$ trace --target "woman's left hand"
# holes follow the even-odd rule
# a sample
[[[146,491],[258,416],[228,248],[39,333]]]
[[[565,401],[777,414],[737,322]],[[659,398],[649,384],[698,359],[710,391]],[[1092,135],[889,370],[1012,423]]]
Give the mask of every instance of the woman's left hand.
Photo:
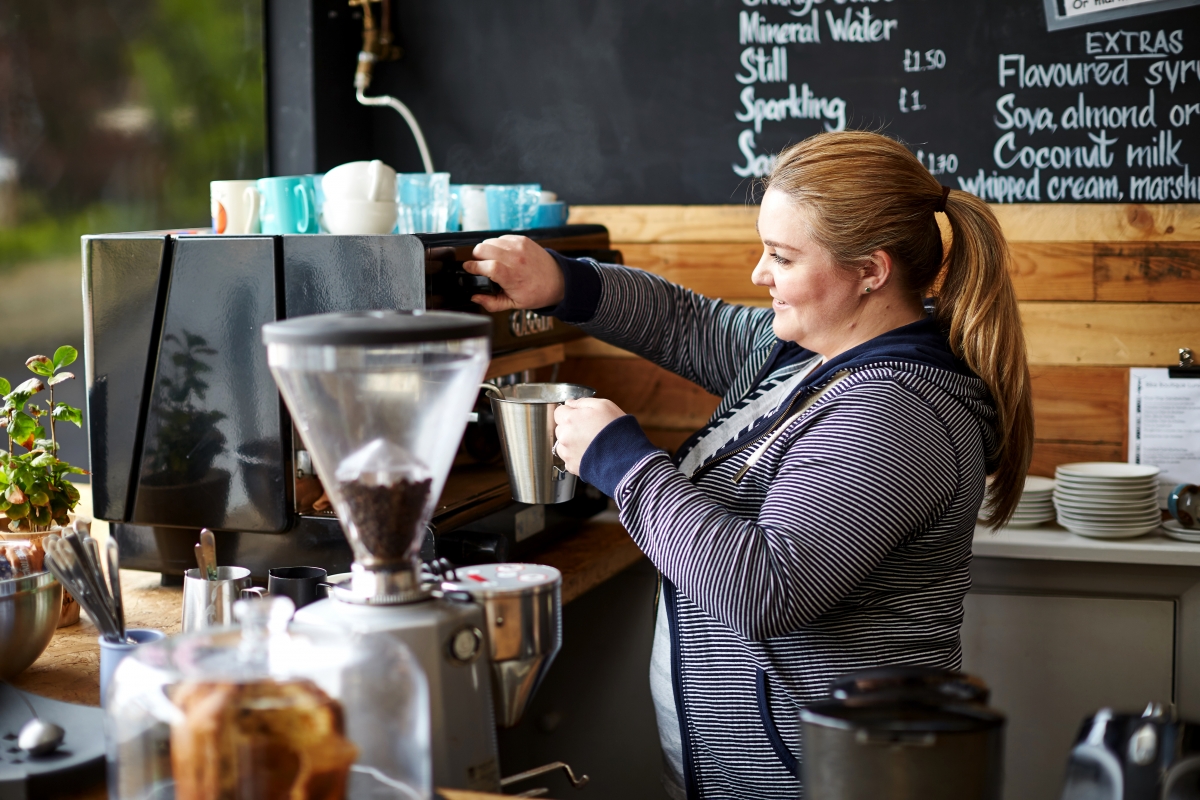
[[[595,398],[583,398],[568,401],[555,410],[554,420],[556,424],[555,435],[557,440],[556,453],[565,462],[567,470],[572,474],[579,475],[582,457],[594,439],[608,424],[626,414],[610,400]]]

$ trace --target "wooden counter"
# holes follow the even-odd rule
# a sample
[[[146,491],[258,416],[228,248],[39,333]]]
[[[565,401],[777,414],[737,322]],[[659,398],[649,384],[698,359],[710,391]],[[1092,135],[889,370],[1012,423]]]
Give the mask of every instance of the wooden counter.
[[[84,613],[79,624],[59,629],[41,658],[11,682],[22,689],[57,700],[99,706],[99,659],[98,630]],[[635,563],[643,555],[618,523],[609,521],[602,516],[601,520],[584,523],[578,535],[558,541],[536,556],[537,562],[558,568],[563,574],[563,602],[568,603]],[[128,628],[158,628],[170,634],[180,631],[182,590],[178,587],[161,587],[159,574],[121,569],[121,576]],[[108,535],[104,525],[94,525],[93,532],[98,538]]]
[[[556,542],[530,560],[558,568],[563,574],[563,602],[568,603],[616,575],[643,556],[612,514],[603,514],[582,525],[578,534]],[[58,630],[47,648],[35,663],[10,683],[26,691],[61,701],[99,706],[99,659],[98,630],[85,613],[79,623]],[[158,628],[169,634],[180,632],[181,624],[182,587],[161,587],[159,573],[121,570],[127,628]],[[444,800],[484,800],[500,796],[455,790],[439,790]],[[78,788],[77,800],[102,800],[108,796],[103,786]],[[108,535],[107,524],[95,523],[92,534],[103,541]],[[84,488],[85,510],[89,486]]]

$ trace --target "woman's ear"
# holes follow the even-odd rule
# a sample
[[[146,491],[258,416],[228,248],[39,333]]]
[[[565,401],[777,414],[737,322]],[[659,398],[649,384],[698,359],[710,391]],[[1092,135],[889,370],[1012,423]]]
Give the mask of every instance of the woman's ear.
[[[867,260],[861,264],[860,269],[862,282],[869,287],[871,292],[876,292],[884,288],[890,281],[893,275],[894,263],[889,253],[882,250],[877,250],[869,256]]]

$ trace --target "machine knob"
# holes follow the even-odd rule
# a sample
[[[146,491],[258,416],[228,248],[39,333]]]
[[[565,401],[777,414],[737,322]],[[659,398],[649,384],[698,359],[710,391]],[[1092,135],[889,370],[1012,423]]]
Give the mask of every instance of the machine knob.
[[[452,635],[449,645],[449,654],[451,659],[464,664],[473,662],[478,656],[482,648],[482,633],[479,629],[468,626],[460,629]]]

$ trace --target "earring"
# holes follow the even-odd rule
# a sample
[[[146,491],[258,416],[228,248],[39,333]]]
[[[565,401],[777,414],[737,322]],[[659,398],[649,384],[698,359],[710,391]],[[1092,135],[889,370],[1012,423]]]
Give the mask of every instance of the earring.
[[[872,290],[870,286],[867,286],[864,291],[864,294],[870,294]]]

